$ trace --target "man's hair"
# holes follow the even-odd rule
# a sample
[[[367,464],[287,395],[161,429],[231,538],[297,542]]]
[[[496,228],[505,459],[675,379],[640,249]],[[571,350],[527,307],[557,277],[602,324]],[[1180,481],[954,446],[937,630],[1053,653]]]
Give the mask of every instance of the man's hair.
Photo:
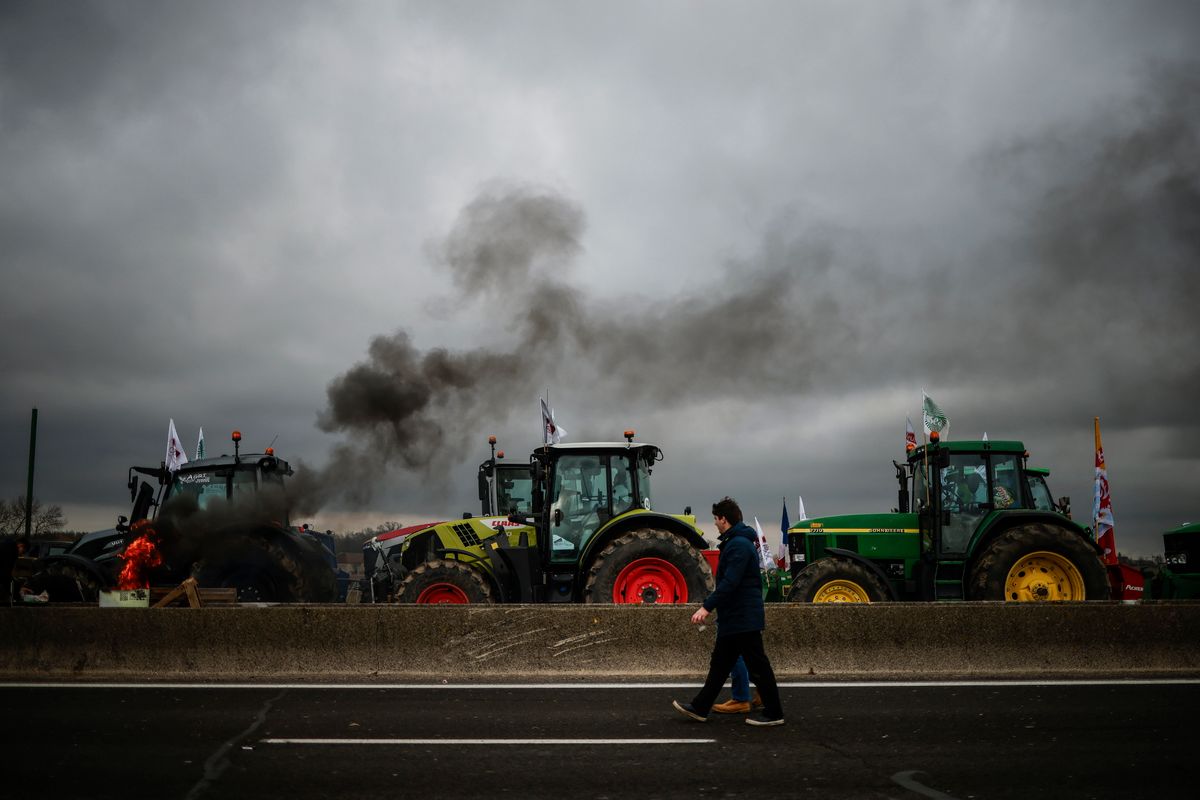
[[[27,549],[30,545],[30,536],[22,535],[17,538],[16,543],[19,545],[24,545]]]
[[[712,513],[714,517],[721,517],[725,519],[732,525],[740,524],[743,520],[743,515],[741,510],[736,501],[727,496],[712,505]]]

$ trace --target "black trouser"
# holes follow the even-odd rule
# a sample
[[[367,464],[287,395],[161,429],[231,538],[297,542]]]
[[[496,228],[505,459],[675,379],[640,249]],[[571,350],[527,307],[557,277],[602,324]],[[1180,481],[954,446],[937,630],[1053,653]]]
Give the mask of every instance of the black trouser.
[[[761,631],[751,631],[718,636],[711,657],[709,670],[704,686],[690,703],[697,713],[707,715],[719,694],[739,655],[743,658],[752,681],[758,690],[763,701],[765,716],[772,719],[783,718],[783,713],[776,679],[763,646]]]

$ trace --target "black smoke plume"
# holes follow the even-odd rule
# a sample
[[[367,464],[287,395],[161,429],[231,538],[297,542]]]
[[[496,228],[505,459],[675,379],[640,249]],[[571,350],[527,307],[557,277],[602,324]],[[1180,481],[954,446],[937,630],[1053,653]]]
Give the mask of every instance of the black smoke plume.
[[[825,398],[927,380],[973,388],[978,415],[1025,429],[1091,419],[1099,398],[1134,421],[1147,400],[1139,389],[1150,382],[1171,387],[1172,397],[1154,400],[1156,421],[1197,431],[1193,408],[1200,381],[1194,358],[1200,336],[1192,320],[1200,290],[1200,94],[1194,72],[1178,70],[1151,75],[1156,91],[1136,100],[1133,116],[1106,109],[1100,119],[992,148],[978,159],[975,178],[993,215],[987,243],[956,252],[955,219],[943,223],[950,245],[890,240],[865,221],[852,228],[792,212],[768,224],[758,253],[727,263],[723,276],[656,303],[629,285],[602,297],[587,295],[565,278],[581,249],[586,219],[576,203],[549,189],[493,184],[464,209],[444,240],[430,248],[434,264],[450,272],[466,303],[487,296],[511,345],[502,349],[420,350],[404,330],[372,340],[365,360],[331,382],[319,426],[344,437],[324,470],[300,470],[300,512],[311,513],[335,494],[361,504],[380,470],[393,465],[430,476],[461,460],[469,441],[529,404],[540,387],[569,385],[615,407],[656,409],[716,399],[810,395]],[[1019,410],[1010,401],[1015,385],[1032,386]],[[1127,376],[1113,382],[1105,370]]]

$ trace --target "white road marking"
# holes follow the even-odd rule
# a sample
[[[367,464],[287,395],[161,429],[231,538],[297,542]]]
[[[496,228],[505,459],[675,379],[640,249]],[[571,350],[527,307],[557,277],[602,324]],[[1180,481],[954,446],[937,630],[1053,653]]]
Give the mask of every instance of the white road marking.
[[[118,682],[0,682],[0,689],[22,688],[95,689],[244,689],[353,690],[474,690],[667,689],[696,689],[703,681],[699,679],[687,682],[589,683],[581,682],[559,683],[236,683]],[[934,681],[780,682],[778,687],[792,689],[921,688],[994,687],[998,688],[1021,687],[1182,685],[1200,685],[1200,678],[1165,679],[986,680]]]
[[[260,740],[264,744],[320,745],[397,745],[402,746],[461,745],[518,745],[529,746],[552,745],[637,745],[714,744],[716,739],[607,739],[603,738],[585,739],[448,739],[444,738],[420,739],[361,739],[339,738],[269,738]]]

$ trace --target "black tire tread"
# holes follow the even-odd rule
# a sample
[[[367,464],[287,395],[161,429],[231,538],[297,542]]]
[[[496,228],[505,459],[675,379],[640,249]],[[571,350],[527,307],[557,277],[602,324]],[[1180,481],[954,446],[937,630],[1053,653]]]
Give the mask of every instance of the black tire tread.
[[[631,530],[610,542],[595,558],[589,568],[583,594],[584,603],[611,603],[613,586],[620,571],[636,558],[655,557],[671,562],[682,572],[688,584],[688,603],[701,602],[715,587],[712,570],[702,553],[678,534],[654,528]]]
[[[971,567],[967,588],[968,600],[1005,601],[1004,584],[1009,571],[1020,558],[1029,553],[1043,550],[1055,553],[1069,559],[1084,580],[1085,600],[1110,600],[1111,594],[1106,569],[1091,544],[1067,528],[1049,523],[1027,523],[1001,533],[985,547]]]
[[[398,585],[394,595],[396,603],[414,603],[424,589],[435,583],[449,583],[463,590],[466,594],[470,603],[486,604],[495,602],[491,585],[479,571],[461,562],[448,559],[440,559],[421,563],[408,572]]]
[[[870,597],[869,602],[887,602],[890,598],[888,589],[876,574],[864,566],[846,558],[829,557],[819,559],[808,566],[797,576],[789,591],[787,602],[813,603],[813,598],[823,586],[834,580],[842,579],[851,580],[863,587]]]

